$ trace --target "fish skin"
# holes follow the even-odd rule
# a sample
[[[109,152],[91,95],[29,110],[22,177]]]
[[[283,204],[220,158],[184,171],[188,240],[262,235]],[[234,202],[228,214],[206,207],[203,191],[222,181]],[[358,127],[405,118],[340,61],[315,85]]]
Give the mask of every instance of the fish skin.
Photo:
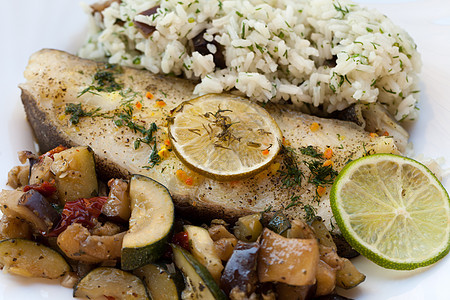
[[[41,150],[46,151],[61,144],[68,146],[88,145],[95,151],[98,172],[102,178],[127,177],[134,173],[148,176],[167,186],[180,213],[204,219],[221,218],[233,220],[242,215],[266,210],[277,211],[289,205],[292,196],[298,196],[301,203],[284,210],[290,218],[306,218],[305,205],[311,205],[324,220],[329,228],[332,214],[329,202],[330,185],[326,185],[326,193],[317,200],[315,186],[308,182],[309,171],[303,162],[314,159],[300,153],[299,149],[311,145],[321,153],[328,147],[333,150],[332,160],[336,171],[340,171],[347,162],[372,152],[399,153],[391,137],[372,137],[359,126],[351,122],[315,117],[282,106],[270,105],[265,106],[281,129],[288,147],[295,150],[297,162],[305,175],[300,186],[285,188],[280,172],[283,168],[284,154],[279,154],[272,166],[251,178],[232,182],[219,182],[195,173],[187,168],[172,151],[161,163],[150,169],[145,168],[151,148],[144,144],[134,150],[134,142],[139,136],[126,127],[117,127],[112,120],[100,117],[82,117],[77,125],[72,125],[64,111],[66,103],[81,103],[88,110],[100,107],[102,112],[116,109],[122,99],[117,92],[94,95],[89,93],[79,96],[80,92],[92,83],[93,76],[103,64],[83,59],[58,50],[44,49],[32,55],[24,74],[27,81],[20,85],[24,108]],[[125,67],[117,79],[126,88],[141,92],[139,98],[143,107],[135,110],[136,120],[156,123],[159,128],[156,134],[158,150],[168,137],[166,119],[171,110],[182,102],[193,98],[194,83],[170,76],[155,75],[145,71]],[[189,186],[176,176],[177,169],[183,169],[193,180],[193,184]],[[163,107],[154,106],[158,98],[167,104]],[[314,123],[320,124],[318,131],[311,131],[310,126]],[[154,96],[151,100],[144,95],[150,91]]]

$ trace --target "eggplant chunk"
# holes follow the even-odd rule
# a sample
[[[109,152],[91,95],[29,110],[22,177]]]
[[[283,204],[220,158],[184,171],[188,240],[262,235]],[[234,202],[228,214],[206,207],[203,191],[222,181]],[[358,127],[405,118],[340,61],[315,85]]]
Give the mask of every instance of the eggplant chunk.
[[[134,20],[134,23],[137,30],[146,38],[150,37],[155,30],[156,32],[156,27],[154,26],[149,25],[145,23]],[[158,5],[139,13],[138,15],[151,16],[157,13],[157,11],[160,7],[160,5]]]
[[[339,257],[335,249],[323,245],[319,245],[319,247],[320,259],[332,267],[338,269],[342,268],[344,263],[343,258]]]
[[[27,277],[36,277],[54,279],[61,277],[70,271],[70,267],[61,255],[57,252],[41,244],[27,240],[21,239],[9,239],[0,242],[0,265],[10,273]]]
[[[80,146],[67,149],[58,153],[53,154],[54,160],[51,167],[51,171],[55,174],[56,186],[58,194],[61,204],[65,204],[65,202],[72,201],[82,198],[90,198],[96,196],[98,193],[98,185],[95,168],[94,153],[89,147]]]
[[[318,268],[316,276],[317,283],[316,296],[321,296],[331,294],[335,288],[336,282],[336,270],[321,260],[320,259],[318,266]]]
[[[108,183],[110,190],[107,202],[103,205],[102,209],[102,213],[107,216],[115,220],[128,221],[131,215],[130,200],[128,194],[128,184],[125,180],[119,179],[111,179]]]
[[[39,227],[42,227],[43,231],[47,232],[57,224],[61,218],[60,214],[57,211],[43,195],[38,192],[34,190],[29,190],[23,194],[19,200],[18,205],[25,207],[33,213],[37,218],[33,218],[33,220],[29,220],[33,223],[39,224]]]
[[[82,297],[90,299],[97,299],[101,297],[112,297],[115,299],[134,300],[149,299],[143,282],[136,276],[130,273],[118,269],[106,267],[101,267],[93,270],[80,280],[74,288],[73,297]]]
[[[321,245],[327,246],[335,250],[337,250],[336,244],[335,243],[331,234],[326,227],[321,217],[317,217],[312,221],[311,226],[314,230],[316,237]]]
[[[297,286],[306,285],[313,285],[316,281],[316,275],[319,258],[319,249],[317,239],[302,239],[286,238],[266,228],[263,232],[260,250],[258,257],[258,277],[260,282],[275,281]]]
[[[224,238],[236,238],[233,234],[228,231],[224,225],[213,224],[208,230],[209,234],[213,240],[213,241],[217,241]]]
[[[221,238],[220,240],[214,241],[215,251],[220,259],[223,261],[227,261],[229,260],[238,241],[236,238]]]
[[[291,221],[291,227],[287,232],[287,238],[294,238],[309,239],[313,239],[317,237],[311,228],[307,223],[303,221],[298,219],[295,219]]]
[[[296,286],[288,285],[284,283],[277,283],[276,285],[277,299],[284,300],[310,300],[315,299],[316,285],[312,285]]]
[[[5,215],[3,215],[0,221],[0,240],[7,239],[16,238],[31,239],[31,229],[29,223],[21,219],[15,218],[11,218]]]
[[[213,39],[213,40],[209,42],[203,37],[207,30],[204,30],[192,39],[193,46],[195,51],[199,52],[201,55],[206,56],[212,54],[214,63],[217,68],[220,69],[226,68],[225,58],[223,54],[223,46]]]
[[[224,271],[221,277],[221,287],[228,295],[233,288],[237,287],[248,296],[255,291],[258,282],[257,265],[257,260],[260,244],[256,242],[250,243],[239,241],[235,247],[233,252],[225,267]]]
[[[29,222],[34,231],[45,233],[59,220],[59,215],[56,211],[40,193],[33,190],[31,190],[25,193],[17,190],[12,191],[8,190],[3,190],[0,194],[0,208],[4,214],[11,218],[18,218]]]
[[[348,242],[345,239],[342,234],[334,233],[332,235],[333,240],[336,245],[337,250],[337,254],[341,257],[349,259],[356,257],[360,255],[356,250],[352,248]]]
[[[119,259],[121,255],[122,242],[125,232],[124,232],[110,236],[103,236],[93,235],[84,227],[81,224],[73,223],[64,230],[57,238],[57,243],[60,248],[69,258],[87,263],[98,263],[111,260]]]
[[[54,177],[54,176],[51,171],[51,168],[53,163],[53,159],[47,156],[44,156],[44,157],[36,162],[33,163],[30,169],[29,178],[29,183],[30,185],[44,183],[42,182],[46,181],[50,182]]]
[[[365,280],[366,276],[357,270],[356,268],[351,261],[345,258],[342,258],[343,262],[343,264],[342,268],[337,270],[336,277],[336,285],[340,287],[345,289],[349,289],[354,287],[358,285]]]
[[[7,185],[15,189],[24,186],[28,184],[29,170],[29,166],[14,166],[8,173],[8,178]]]
[[[261,213],[249,215],[242,217],[240,217],[236,223],[234,229],[234,233],[236,237],[240,240],[247,242],[255,242],[262,232],[263,228],[261,221]]]
[[[215,224],[211,226],[208,230],[209,234],[214,242],[215,247],[217,255],[219,256],[222,261],[228,261],[232,254],[233,250],[236,245],[238,240],[233,234],[228,231],[224,225]]]

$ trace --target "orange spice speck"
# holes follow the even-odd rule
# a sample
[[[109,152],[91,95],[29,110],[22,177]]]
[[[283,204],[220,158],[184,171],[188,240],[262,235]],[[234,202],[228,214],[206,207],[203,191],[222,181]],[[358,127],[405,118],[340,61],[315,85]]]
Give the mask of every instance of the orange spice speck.
[[[288,141],[290,140],[288,140],[283,136],[282,140],[282,144],[286,146],[290,146],[292,144]]]
[[[384,131],[383,135],[385,136],[389,136],[389,132],[388,131]]]
[[[162,107],[166,106],[166,103],[162,100],[157,100],[155,104],[156,107]]]
[[[326,187],[320,186],[318,186],[316,190],[318,196],[320,196],[320,197],[324,195],[326,191]]]
[[[176,177],[181,181],[185,181],[187,177],[187,175],[185,171],[181,169],[178,169],[176,172]]]
[[[141,109],[142,108],[142,104],[139,100],[135,105],[137,109]]]
[[[146,98],[151,99],[153,99],[154,96],[153,95],[151,92],[147,92],[146,94]]]
[[[330,148],[326,148],[324,152],[323,157],[326,159],[331,159],[331,158],[333,155],[333,150]]]
[[[168,139],[167,138],[164,142],[164,145],[167,147],[171,147],[171,141]]]
[[[326,160],[323,164],[324,167],[332,165],[331,166],[335,165],[334,164],[331,160],[327,159],[329,160]]]
[[[320,125],[316,122],[314,122],[310,125],[310,129],[313,133],[314,132],[320,129]]]
[[[370,132],[370,137],[375,138],[373,137],[378,137],[378,134],[373,132],[371,134]]]
[[[271,152],[267,149],[263,149],[265,150],[262,150],[262,154],[265,155],[267,155]]]
[[[170,155],[170,151],[164,147],[158,152],[159,157],[162,159],[167,159]]]
[[[185,184],[190,186],[193,185],[194,181],[192,177],[187,177],[184,182],[185,182]]]

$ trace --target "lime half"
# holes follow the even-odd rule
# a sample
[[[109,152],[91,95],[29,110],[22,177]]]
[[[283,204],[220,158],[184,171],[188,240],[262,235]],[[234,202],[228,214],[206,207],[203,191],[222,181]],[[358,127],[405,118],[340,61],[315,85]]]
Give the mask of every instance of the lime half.
[[[401,270],[408,270],[429,265],[439,260],[449,252],[450,246],[450,207],[449,196],[440,182],[429,169],[417,161],[401,156],[389,154],[376,154],[361,158],[350,163],[342,170],[336,179],[331,191],[330,199],[333,212],[337,223],[347,241],[360,253],[379,265],[386,268]]]
[[[275,121],[264,108],[255,103],[240,97],[224,94],[208,94],[183,103],[173,110],[169,122],[169,136],[175,152],[181,161],[190,168],[203,175],[221,181],[237,180],[252,176],[267,167],[277,155],[281,147],[282,133]]]

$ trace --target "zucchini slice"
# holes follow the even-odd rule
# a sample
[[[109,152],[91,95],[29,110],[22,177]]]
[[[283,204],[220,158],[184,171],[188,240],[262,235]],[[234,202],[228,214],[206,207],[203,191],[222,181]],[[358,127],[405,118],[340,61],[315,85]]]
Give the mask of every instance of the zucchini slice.
[[[187,288],[182,294],[191,293],[187,298],[198,299],[212,299],[223,300],[228,299],[224,293],[219,287],[210,273],[201,263],[197,261],[193,255],[184,249],[176,245],[172,244],[171,246],[173,251],[173,258],[176,265],[182,272],[185,278],[185,281]]]
[[[210,236],[209,232],[204,228],[198,226],[190,225],[185,225],[184,228],[188,234],[190,249],[191,254],[203,265],[205,266],[215,280],[216,282],[220,282],[220,278],[222,274],[222,270],[224,269],[222,262],[216,251],[214,242]]]
[[[144,284],[138,277],[134,275],[116,268],[106,267],[100,267],[91,271],[78,282],[74,287],[73,296],[91,299],[97,299],[103,296],[112,297],[116,299],[132,300],[141,299],[149,299]]]
[[[70,271],[70,267],[63,257],[57,252],[39,243],[22,239],[8,239],[0,242],[0,264],[7,272],[22,276],[55,279],[63,276]]]
[[[167,266],[163,264],[148,264],[133,271],[133,273],[139,277],[145,284],[151,299],[166,300],[172,300],[181,299],[181,293],[184,288],[184,284],[182,275],[179,270],[175,269],[174,264],[168,265],[173,268],[167,268]]]
[[[132,270],[150,263],[158,259],[163,253],[174,222],[174,205],[170,194],[164,186],[150,178],[140,175],[133,175],[130,181],[130,189],[131,217],[129,221],[129,230],[125,235],[123,240],[121,256],[121,265],[123,270]]]

